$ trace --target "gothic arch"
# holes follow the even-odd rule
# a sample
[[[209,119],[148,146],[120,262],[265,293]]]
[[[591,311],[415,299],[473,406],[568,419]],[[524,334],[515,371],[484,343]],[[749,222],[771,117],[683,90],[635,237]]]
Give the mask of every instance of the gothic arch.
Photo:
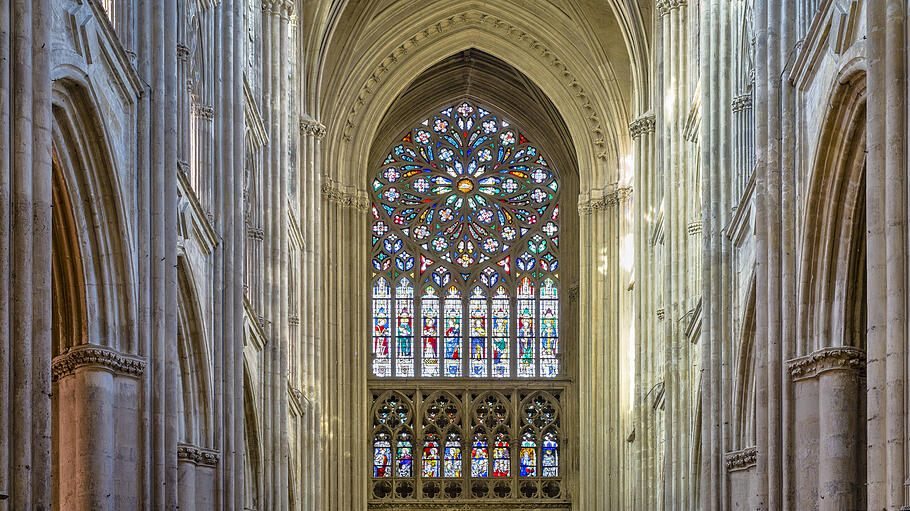
[[[379,119],[411,84],[413,78],[454,53],[474,48],[507,63],[531,79],[554,104],[565,122],[575,146],[582,191],[588,186],[598,188],[618,180],[623,157],[628,151],[628,113],[611,110],[616,98],[604,97],[594,91],[604,91],[604,83],[590,67],[590,63],[570,59],[578,52],[571,50],[571,44],[552,32],[544,35],[540,26],[515,26],[515,13],[500,12],[498,7],[487,5],[482,9],[470,9],[458,2],[431,16],[424,12],[423,19],[408,17],[409,23],[386,20],[384,33],[402,39],[376,41],[368,46],[362,41],[357,42],[365,48],[361,61],[349,68],[356,70],[353,75],[332,76],[333,67],[325,63],[323,68],[325,88],[321,109],[323,118],[340,120],[328,125],[327,141],[336,157],[330,175],[345,185],[365,189],[366,183],[361,169],[367,168],[366,156],[378,130],[375,119]],[[557,27],[567,22],[564,18],[556,17]],[[405,27],[428,27],[421,31]]]
[[[741,449],[755,445],[755,357],[754,348],[755,338],[756,286],[754,274],[750,280],[748,295],[744,310],[741,329],[739,335],[740,340],[736,357],[736,366],[733,411],[733,449]]]
[[[81,344],[94,344],[125,352],[136,352],[136,342],[133,324],[135,289],[128,257],[131,252],[130,228],[125,219],[126,208],[105,130],[96,106],[85,85],[74,77],[59,78],[54,84],[52,149],[53,153],[55,201],[59,200],[60,211],[55,211],[55,218],[66,230],[66,235],[56,236],[56,246],[67,260],[55,264],[66,290],[59,289],[60,297],[70,296],[78,301],[68,305],[76,308],[64,313],[70,318],[69,331],[55,341],[54,354],[58,355],[68,348]]]
[[[260,477],[262,470],[262,440],[260,434],[260,423],[254,384],[248,363],[245,359],[243,364],[244,420],[244,440],[245,444],[244,463],[244,504],[247,509],[256,510],[262,503],[262,485]]]
[[[206,330],[202,320],[205,316],[202,311],[196,288],[196,281],[185,254],[178,255],[178,306],[177,311],[178,357],[181,392],[179,398],[183,417],[180,423],[179,441],[201,447],[212,447],[214,440],[213,380],[211,362],[212,358],[210,347],[205,335]]]
[[[828,103],[833,107],[828,113],[819,139],[818,150],[808,186],[799,292],[799,302],[802,309],[798,351],[802,355],[827,346],[852,346],[865,349],[865,250],[865,152],[866,142],[865,73],[854,71],[840,79]]]

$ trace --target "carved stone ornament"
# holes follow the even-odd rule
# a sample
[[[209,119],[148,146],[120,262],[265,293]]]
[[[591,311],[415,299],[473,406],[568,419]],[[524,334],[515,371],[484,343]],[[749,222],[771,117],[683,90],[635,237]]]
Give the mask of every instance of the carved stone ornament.
[[[725,464],[728,472],[734,472],[748,469],[756,465],[757,451],[757,447],[750,447],[739,450],[727,452],[725,455]]]
[[[192,106],[192,114],[196,117],[207,120],[213,120],[215,112],[213,107],[195,103]]]
[[[866,364],[865,351],[854,347],[830,347],[818,350],[808,355],[789,360],[787,364],[791,379],[795,381],[814,377],[826,371],[839,370],[860,371]]]
[[[616,205],[627,201],[632,197],[633,191],[632,187],[620,187],[598,199],[594,199],[580,200],[578,204],[578,210],[581,215],[589,215],[593,213],[605,210]]]
[[[668,14],[672,11],[678,9],[687,5],[687,0],[659,0],[656,5],[660,18]]]
[[[731,102],[732,111],[735,113],[743,111],[752,109],[752,97],[751,93],[735,96]]]
[[[300,130],[301,134],[313,136],[320,139],[325,137],[327,131],[325,126],[321,123],[317,121],[308,119],[304,119],[300,121]]]
[[[354,193],[343,190],[341,186],[324,176],[324,180],[321,189],[322,198],[346,208],[353,208],[361,211],[365,211],[369,210],[369,202],[368,198],[364,192],[358,192]]]
[[[643,134],[653,133],[655,130],[655,117],[652,115],[645,115],[633,121],[629,124],[630,134],[633,139],[637,138]]]
[[[220,460],[220,454],[216,451],[195,446],[188,444],[178,444],[177,451],[177,457],[179,461],[187,461],[195,464],[199,466],[217,467]]]
[[[116,374],[134,377],[142,376],[146,364],[144,360],[138,357],[124,355],[109,348],[92,345],[81,345],[69,349],[66,353],[54,358],[52,366],[52,380],[56,381],[75,372],[80,367],[95,367],[111,371]]]

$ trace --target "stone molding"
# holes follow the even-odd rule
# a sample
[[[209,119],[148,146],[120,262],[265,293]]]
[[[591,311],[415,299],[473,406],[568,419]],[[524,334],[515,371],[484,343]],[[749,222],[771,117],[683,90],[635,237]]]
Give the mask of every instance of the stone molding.
[[[632,197],[633,191],[632,187],[620,187],[598,199],[590,199],[580,200],[578,204],[578,210],[581,215],[589,215],[595,212],[605,210],[620,203],[628,201]]]
[[[364,192],[356,192],[352,193],[342,189],[338,184],[323,176],[324,180],[321,189],[321,194],[324,199],[346,208],[353,208],[360,211],[365,211],[369,210],[369,200]]]
[[[652,133],[655,131],[656,121],[654,115],[645,115],[633,121],[629,124],[630,133],[632,138],[635,139],[644,134]]]
[[[301,134],[313,136],[319,139],[321,139],[325,137],[327,130],[324,124],[317,121],[308,119],[302,119],[299,124]]]
[[[74,374],[77,369],[84,367],[93,367],[110,371],[116,374],[138,378],[143,374],[146,363],[142,358],[122,354],[110,348],[94,345],[82,345],[70,348],[63,354],[54,358],[52,365],[52,381],[57,381],[69,375]]]
[[[423,510],[431,511],[499,511],[507,509],[537,511],[554,509],[561,510],[568,510],[572,509],[571,503],[565,502],[522,502],[509,499],[499,502],[472,501],[468,499],[458,499],[464,502],[453,502],[446,498],[446,502],[416,501],[412,504],[388,503],[370,501],[368,505],[368,510],[397,511],[411,511],[416,507]]]
[[[355,101],[349,110],[343,125],[343,137],[346,142],[352,140],[352,130],[358,126],[355,120],[360,109],[369,103],[368,97],[374,93],[382,82],[409,52],[423,44],[427,40],[454,30],[459,30],[466,26],[485,26],[495,30],[508,39],[516,43],[523,43],[536,52],[555,69],[555,74],[561,78],[564,86],[572,90],[576,102],[583,112],[595,146],[597,150],[597,158],[603,160],[607,159],[605,131],[602,124],[602,116],[597,112],[589,95],[566,64],[566,60],[561,58],[542,41],[535,38],[520,27],[516,26],[501,18],[477,11],[469,11],[442,19],[417,32],[400,44],[380,62],[360,88]]]
[[[757,447],[748,447],[740,450],[727,452],[724,456],[725,460],[725,465],[728,472],[742,471],[750,468],[756,465],[757,451]]]
[[[199,466],[213,467],[217,467],[220,461],[220,454],[216,451],[199,447],[189,444],[178,444],[177,449],[177,455],[178,461],[187,461],[195,464]]]
[[[192,103],[192,113],[195,117],[211,121],[214,117],[215,112],[214,107],[210,106],[203,105],[198,103]]]
[[[672,11],[678,9],[687,5],[687,0],[659,0],[656,4],[659,16],[662,17],[668,15]]]
[[[796,381],[815,377],[823,372],[835,370],[859,371],[866,366],[866,358],[864,350],[853,347],[845,346],[823,348],[808,355],[792,359],[787,362],[787,368],[792,380]]]
[[[731,102],[732,112],[737,113],[746,110],[752,110],[752,97],[751,92],[746,94],[735,96]]]

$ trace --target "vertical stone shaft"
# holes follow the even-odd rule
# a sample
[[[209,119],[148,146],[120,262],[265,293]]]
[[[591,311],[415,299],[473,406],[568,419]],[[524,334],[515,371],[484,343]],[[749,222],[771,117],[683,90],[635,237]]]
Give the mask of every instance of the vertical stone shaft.
[[[234,441],[233,450],[226,450],[221,452],[222,460],[231,456],[233,472],[231,483],[234,487],[232,503],[227,498],[225,507],[239,510],[244,507],[245,451],[245,433],[243,348],[245,344],[245,331],[243,287],[243,263],[245,259],[245,234],[243,192],[245,123],[243,95],[244,85],[244,74],[246,67],[245,51],[246,31],[242,23],[244,2],[240,0],[230,0],[226,2],[231,8],[235,26],[229,33],[233,47],[232,72],[233,101],[230,106],[233,110],[233,130],[232,137],[233,161],[234,209],[233,238],[235,265],[233,284],[234,288],[232,342],[231,350],[233,357],[233,389],[230,391],[234,401],[234,409],[231,417]]]
[[[868,307],[867,314],[867,457],[881,462],[867,464],[867,504],[869,509],[887,509],[888,504],[886,434],[885,430],[886,368],[886,310],[887,300],[885,218],[884,206],[886,157],[885,153],[886,117],[887,105],[880,99],[885,96],[886,80],[885,68],[886,32],[885,6],[883,2],[873,2],[867,8],[867,53],[869,61],[867,117],[867,174],[866,178],[867,284]]]
[[[11,53],[10,20],[11,12],[9,0],[0,0],[0,389],[10,389],[11,356],[13,348],[10,344],[11,336],[10,309],[12,289],[10,289],[11,264],[11,186],[12,182],[11,169],[12,157],[11,120]],[[0,489],[7,492],[10,487],[10,448],[11,428],[10,414],[4,412],[0,417]],[[0,392],[0,410],[11,410],[10,391]],[[0,501],[0,510],[7,511],[8,501]]]

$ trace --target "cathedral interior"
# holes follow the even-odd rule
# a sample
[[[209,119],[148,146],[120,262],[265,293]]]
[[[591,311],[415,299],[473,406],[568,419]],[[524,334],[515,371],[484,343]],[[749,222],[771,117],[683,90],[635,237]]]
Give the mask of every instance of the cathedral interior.
[[[910,6],[900,0],[0,0],[0,510],[485,511],[542,510],[910,510],[910,223],[910,51]]]

